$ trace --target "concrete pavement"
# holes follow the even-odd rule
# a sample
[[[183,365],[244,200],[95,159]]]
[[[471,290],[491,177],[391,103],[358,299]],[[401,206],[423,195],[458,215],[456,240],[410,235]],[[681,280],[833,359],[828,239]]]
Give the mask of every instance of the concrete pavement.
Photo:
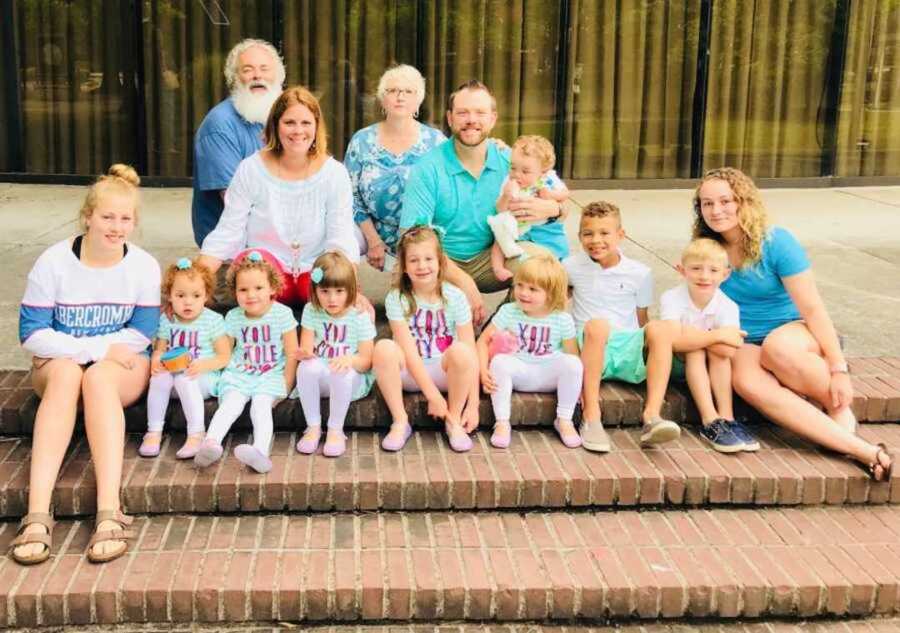
[[[808,249],[821,293],[840,332],[845,335],[848,356],[900,355],[900,186],[827,189],[767,189],[762,194],[774,222],[791,229]],[[18,309],[28,272],[39,254],[48,246],[76,232],[76,217],[85,193],[85,187],[0,183],[0,286],[8,289],[0,301],[0,368],[27,368],[28,358],[18,345]],[[598,199],[611,200],[622,208],[624,226],[629,238],[625,247],[626,253],[651,265],[656,276],[656,297],[678,281],[672,266],[690,235],[692,190],[581,190],[573,193],[573,199],[582,204]],[[133,240],[157,257],[163,265],[195,251],[190,230],[190,189],[144,189],[140,228]],[[364,266],[363,285],[374,300],[382,296],[387,288],[388,278]],[[574,205],[566,226],[574,246],[579,215]]]

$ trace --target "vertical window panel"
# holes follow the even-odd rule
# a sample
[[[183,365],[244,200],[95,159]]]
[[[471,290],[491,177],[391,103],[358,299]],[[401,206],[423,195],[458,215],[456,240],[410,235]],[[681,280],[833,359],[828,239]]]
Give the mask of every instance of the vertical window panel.
[[[827,65],[832,46],[836,4],[834,0],[756,0],[751,2],[723,0],[713,4],[704,152],[704,168],[712,168],[726,165],[739,168],[756,177],[814,177],[822,175],[822,161],[826,138],[825,126]]]
[[[838,126],[836,176],[895,176],[900,174],[900,2],[852,2],[848,42]]]

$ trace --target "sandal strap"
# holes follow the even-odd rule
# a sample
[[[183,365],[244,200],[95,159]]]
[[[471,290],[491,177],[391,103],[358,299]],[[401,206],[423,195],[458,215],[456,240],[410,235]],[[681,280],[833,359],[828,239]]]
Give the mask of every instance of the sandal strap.
[[[101,542],[116,541],[121,541],[132,540],[136,538],[136,534],[133,530],[113,529],[94,533],[89,542],[88,547],[92,547],[96,544]]]
[[[131,525],[133,522],[133,517],[126,515],[118,509],[114,510],[103,510],[97,511],[95,521],[95,526],[105,521],[114,521],[124,528]]]
[[[21,545],[34,544],[41,544],[49,548],[51,547],[51,534],[47,533],[21,533],[11,541],[9,548],[15,548]]]
[[[32,512],[25,515],[20,521],[17,533],[21,533],[26,527],[32,524],[39,524],[46,528],[50,532],[51,532],[55,524],[53,517],[50,513],[38,512]]]

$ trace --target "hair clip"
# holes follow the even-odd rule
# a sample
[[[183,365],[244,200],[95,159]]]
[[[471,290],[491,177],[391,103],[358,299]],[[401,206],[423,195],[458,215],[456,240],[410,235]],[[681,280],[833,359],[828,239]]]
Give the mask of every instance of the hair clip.
[[[250,261],[255,263],[259,263],[263,261],[262,255],[257,251],[253,251],[248,254],[246,258]]]
[[[180,270],[187,270],[191,268],[192,264],[191,260],[185,257],[181,257],[176,263],[176,267]]]
[[[318,284],[323,280],[324,276],[324,270],[320,267],[314,267],[310,273],[310,277],[312,282]]]

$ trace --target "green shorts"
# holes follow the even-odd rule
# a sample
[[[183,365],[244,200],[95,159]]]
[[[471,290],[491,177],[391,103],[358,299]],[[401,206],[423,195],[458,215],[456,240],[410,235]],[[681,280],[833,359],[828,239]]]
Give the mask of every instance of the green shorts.
[[[612,332],[607,341],[604,356],[604,367],[601,380],[617,380],[628,383],[637,384],[645,381],[647,375],[644,357],[644,329],[618,330]],[[577,328],[577,340],[579,348],[583,348],[584,339],[583,328]]]
[[[685,381],[686,379],[685,361],[676,354],[673,354],[672,359],[672,365],[670,378],[676,380]]]

